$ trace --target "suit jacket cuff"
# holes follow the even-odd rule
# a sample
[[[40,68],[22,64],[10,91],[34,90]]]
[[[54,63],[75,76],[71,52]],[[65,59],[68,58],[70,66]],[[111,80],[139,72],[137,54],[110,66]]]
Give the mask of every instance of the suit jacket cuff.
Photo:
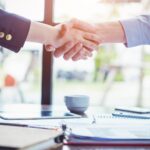
[[[5,36],[8,34],[11,34],[12,38],[11,40],[6,40],[6,37],[0,39],[0,45],[11,50],[15,52],[18,52],[24,44],[26,40],[29,30],[31,22],[30,20],[20,16],[14,14],[8,13],[2,10],[0,10],[0,19],[3,21],[0,21],[0,32],[4,32]]]

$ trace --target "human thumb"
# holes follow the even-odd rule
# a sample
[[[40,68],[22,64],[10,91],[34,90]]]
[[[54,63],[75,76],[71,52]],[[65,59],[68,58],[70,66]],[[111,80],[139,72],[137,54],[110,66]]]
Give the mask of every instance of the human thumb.
[[[55,51],[55,48],[53,46],[49,45],[45,45],[45,47],[46,51],[51,52]]]

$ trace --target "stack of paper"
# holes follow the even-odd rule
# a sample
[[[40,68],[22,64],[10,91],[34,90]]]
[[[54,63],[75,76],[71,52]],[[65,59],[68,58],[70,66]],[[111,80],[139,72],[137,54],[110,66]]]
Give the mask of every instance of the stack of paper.
[[[143,146],[145,145],[150,146],[150,127],[145,127],[141,126],[141,128],[137,127],[121,126],[109,126],[91,125],[91,126],[83,128],[73,128],[71,133],[67,136],[69,137],[67,141],[66,140],[66,144],[81,145],[122,145],[132,145]]]

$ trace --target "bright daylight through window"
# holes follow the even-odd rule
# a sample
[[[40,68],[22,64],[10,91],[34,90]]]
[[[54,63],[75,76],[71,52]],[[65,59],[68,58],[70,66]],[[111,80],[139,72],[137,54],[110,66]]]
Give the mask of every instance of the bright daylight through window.
[[[150,50],[148,46],[140,46],[128,49],[122,44],[108,44],[106,45],[100,45],[98,49],[94,53],[92,57],[87,60],[82,60],[75,62],[70,60],[66,61],[62,58],[54,58],[53,64],[53,104],[58,104],[56,105],[64,104],[64,96],[72,94],[84,94],[90,96],[90,105],[99,105],[114,106],[118,105],[129,106],[150,106]],[[26,43],[19,53],[14,53],[4,48],[0,47],[0,99],[1,103],[40,103],[41,99],[42,59],[42,45],[33,43]],[[150,0],[53,0],[53,19],[52,17],[53,23],[59,23],[67,21],[73,18],[77,18],[92,23],[98,23],[107,21],[131,18],[142,14],[150,12]],[[43,21],[44,17],[44,0],[12,0],[0,0],[0,8],[9,11],[36,21]]]
[[[107,45],[101,45],[98,51],[96,51],[93,57],[88,60],[75,62],[71,61],[64,61],[63,58],[58,58],[54,60],[54,79],[53,99],[54,104],[59,104],[63,103],[63,96],[71,94],[84,94],[89,95],[91,99],[90,101],[91,105],[106,105],[113,106],[117,105],[132,106],[150,106],[150,91],[150,51],[149,47],[143,46],[132,48],[127,48],[122,44],[109,44]],[[53,20],[56,23],[67,21],[72,18],[76,18],[93,23],[99,23],[99,22],[130,18],[150,11],[150,0],[54,0],[54,16]]]
[[[6,49],[1,47],[0,50],[0,100],[1,104],[4,103],[8,104],[11,103],[40,103],[41,99],[41,71],[42,49],[42,45],[38,44],[30,43],[26,43],[19,53],[17,53],[17,54]],[[1,9],[3,9],[9,12],[15,13],[33,20],[39,21],[43,21],[44,11],[44,1],[42,0],[37,0],[39,1],[33,0],[12,0],[14,1],[8,0],[0,0],[0,5]],[[35,4],[36,2],[36,6],[35,8]]]

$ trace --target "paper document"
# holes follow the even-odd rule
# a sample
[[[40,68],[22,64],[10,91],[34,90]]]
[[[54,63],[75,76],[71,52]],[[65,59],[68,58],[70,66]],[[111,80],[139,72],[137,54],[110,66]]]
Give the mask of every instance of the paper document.
[[[92,145],[96,144],[105,145],[113,144],[122,145],[150,145],[150,127],[147,127],[147,126],[143,128],[135,127],[124,127],[126,126],[121,127],[117,126],[115,127],[108,126],[110,127],[98,126],[90,126],[92,127],[80,128],[73,128],[71,133],[67,136],[69,137],[67,143],[70,144],[81,144]]]

